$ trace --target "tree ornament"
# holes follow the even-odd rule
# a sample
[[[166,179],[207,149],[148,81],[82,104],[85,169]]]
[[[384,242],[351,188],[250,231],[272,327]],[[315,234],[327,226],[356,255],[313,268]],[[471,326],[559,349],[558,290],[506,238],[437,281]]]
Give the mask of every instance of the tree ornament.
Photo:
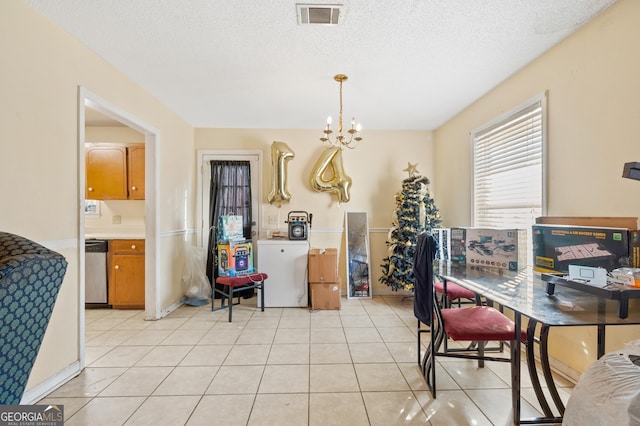
[[[418,174],[417,167],[418,163],[414,164],[412,164],[409,162],[408,161],[408,166],[405,170],[404,168],[403,171],[407,171],[409,175],[410,178],[415,176]]]

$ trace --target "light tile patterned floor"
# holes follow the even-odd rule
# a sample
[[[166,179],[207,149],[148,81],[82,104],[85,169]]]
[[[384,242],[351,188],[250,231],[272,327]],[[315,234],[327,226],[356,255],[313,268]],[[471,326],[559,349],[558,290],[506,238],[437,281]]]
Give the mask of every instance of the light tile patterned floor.
[[[267,308],[264,313],[255,307],[256,298],[245,299],[234,310],[234,321],[229,323],[227,310],[211,312],[211,306],[195,307],[183,306],[160,321],[144,321],[142,311],[112,310],[86,310],[86,369],[78,376],[39,402],[64,404],[66,425],[168,425],[319,425],[497,425],[511,425],[509,364],[488,362],[483,370],[471,361],[438,358],[438,399],[432,399],[417,364],[416,323],[412,301],[398,296],[385,296],[369,299],[343,300],[340,311],[310,311],[305,308]],[[539,409],[523,364],[523,416],[537,416]],[[563,400],[568,399],[573,384],[558,379]]]

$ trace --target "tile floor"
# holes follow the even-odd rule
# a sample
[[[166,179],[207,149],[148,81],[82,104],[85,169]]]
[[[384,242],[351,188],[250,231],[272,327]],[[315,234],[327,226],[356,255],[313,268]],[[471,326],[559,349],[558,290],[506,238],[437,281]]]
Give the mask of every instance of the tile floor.
[[[412,312],[412,301],[395,295],[357,300],[343,299],[340,311],[310,311],[305,308],[267,308],[264,313],[255,307],[257,298],[243,299],[241,305],[234,308],[233,322],[229,324],[227,310],[211,312],[211,306],[196,307],[182,306],[160,321],[143,321],[143,311],[111,310],[86,310],[86,370],[38,403],[64,404],[66,425],[228,425],[406,425],[511,425],[509,364],[492,362],[481,370],[471,361],[439,358],[437,400],[431,398],[417,364],[416,343],[416,320]],[[523,416],[537,416],[539,408],[523,365]],[[565,404],[573,385],[560,379],[558,383]]]

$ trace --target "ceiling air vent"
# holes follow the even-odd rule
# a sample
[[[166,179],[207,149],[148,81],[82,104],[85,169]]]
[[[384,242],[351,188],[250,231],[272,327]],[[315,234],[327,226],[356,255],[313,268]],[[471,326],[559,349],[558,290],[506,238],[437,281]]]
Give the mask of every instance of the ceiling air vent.
[[[343,4],[296,4],[297,9],[298,23],[303,25],[310,24],[338,25]]]

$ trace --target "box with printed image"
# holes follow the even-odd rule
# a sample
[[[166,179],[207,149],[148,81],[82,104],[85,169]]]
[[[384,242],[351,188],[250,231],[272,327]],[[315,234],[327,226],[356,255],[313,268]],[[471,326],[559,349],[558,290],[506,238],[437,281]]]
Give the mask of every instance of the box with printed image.
[[[245,240],[241,241],[232,241],[225,243],[218,244],[218,276],[231,277],[249,274],[254,272],[253,255],[253,247],[250,241]]]
[[[475,266],[490,267],[509,270],[516,271],[526,268],[527,264],[527,233],[525,229],[501,229],[479,228],[466,228],[466,265]]]

